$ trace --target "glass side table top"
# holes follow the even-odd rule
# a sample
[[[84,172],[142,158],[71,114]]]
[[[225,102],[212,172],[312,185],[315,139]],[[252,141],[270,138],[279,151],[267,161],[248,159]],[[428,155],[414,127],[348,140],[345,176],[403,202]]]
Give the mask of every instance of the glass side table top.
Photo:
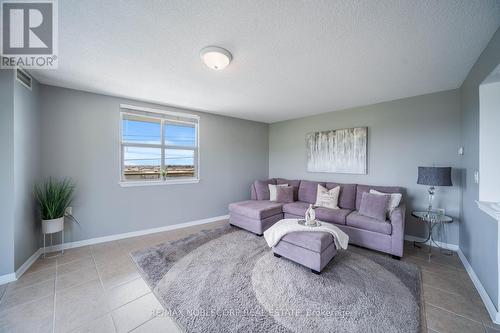
[[[433,223],[449,223],[453,222],[453,218],[449,216],[435,212],[421,211],[412,211],[411,215],[423,221]]]
[[[441,225],[453,222],[453,219],[449,216],[437,212],[431,211],[412,211],[411,215],[421,221],[428,225],[428,233],[427,238],[423,241],[413,241],[415,247],[421,248],[423,244],[430,245],[428,249],[428,260],[430,261],[432,254],[432,247],[433,245],[440,249],[441,252],[447,255],[452,255],[452,251],[442,248],[439,243],[434,240],[433,236],[433,232],[435,228]]]

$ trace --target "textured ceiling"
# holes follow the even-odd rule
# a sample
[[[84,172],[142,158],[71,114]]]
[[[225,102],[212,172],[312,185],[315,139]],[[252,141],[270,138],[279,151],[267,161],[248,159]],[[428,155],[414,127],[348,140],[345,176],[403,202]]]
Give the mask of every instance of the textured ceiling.
[[[324,1],[256,0],[241,1],[231,0],[178,1],[160,0],[65,0],[59,2],[59,70],[33,71],[33,75],[43,83],[183,107],[265,122],[272,122],[455,88],[460,86],[472,66],[500,24],[500,1],[442,0],[427,1],[349,0]],[[208,45],[221,46],[233,52],[233,61],[224,71],[209,70],[200,60],[199,50]]]

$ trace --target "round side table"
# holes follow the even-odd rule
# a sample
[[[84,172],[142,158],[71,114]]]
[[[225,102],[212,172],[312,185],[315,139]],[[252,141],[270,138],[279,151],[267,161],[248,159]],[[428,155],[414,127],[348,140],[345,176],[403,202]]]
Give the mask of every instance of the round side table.
[[[445,224],[452,223],[453,219],[452,217],[434,212],[424,211],[412,211],[411,215],[421,221],[428,224],[428,235],[425,241],[420,242],[414,241],[414,246],[420,248],[422,244],[429,242],[429,261],[432,254],[432,243],[441,250],[441,252],[447,255],[453,255],[452,251],[442,248],[433,238],[433,231],[436,226],[440,224]]]

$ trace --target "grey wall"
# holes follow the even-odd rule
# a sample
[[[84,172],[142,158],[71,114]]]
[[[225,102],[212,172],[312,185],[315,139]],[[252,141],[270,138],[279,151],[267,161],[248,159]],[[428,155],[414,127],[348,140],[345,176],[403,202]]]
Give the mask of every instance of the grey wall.
[[[277,123],[270,125],[269,142],[270,177],[296,178],[314,180],[332,180],[345,183],[355,183],[379,185],[395,185],[407,188],[407,211],[418,208],[425,208],[427,204],[427,187],[416,184],[417,174],[417,166],[452,166],[455,170],[453,177],[454,186],[449,188],[443,187],[438,189],[435,200],[435,207],[443,208],[458,221],[441,232],[441,241],[458,245],[460,202],[460,178],[458,172],[460,165],[460,159],[457,152],[460,142],[460,97],[458,89],[399,100]],[[335,174],[331,173],[306,173],[306,133],[314,131],[355,127],[368,126],[368,175]],[[422,224],[407,215],[406,234],[423,236],[424,232]]]
[[[13,273],[14,269],[14,202],[13,198],[14,184],[14,125],[13,86],[13,70],[0,69],[0,157],[0,251],[1,255],[0,264],[0,275]]]
[[[498,260],[497,256],[498,232],[498,223],[488,215],[477,208],[475,201],[479,199],[479,190],[478,185],[474,183],[474,171],[479,170],[479,85],[495,68],[500,62],[500,30],[498,30],[469,73],[461,88],[462,124],[462,138],[465,149],[465,154],[463,158],[463,179],[462,218],[463,222],[460,229],[460,248],[473,268],[494,304],[498,305]]]
[[[39,247],[40,231],[40,219],[37,213],[33,192],[34,185],[40,178],[40,148],[39,85],[33,78],[31,91],[15,80],[13,93],[14,105],[14,220],[14,267],[16,271]]]
[[[41,85],[42,170],[43,176],[72,177],[77,183],[77,199],[74,205],[74,214],[79,220],[82,226],[69,225],[66,236],[67,242],[175,224],[227,214],[227,203],[249,198],[249,186],[253,180],[268,177],[268,125],[239,119],[189,111],[200,115],[200,171],[201,181],[197,184],[168,185],[137,187],[119,187],[119,104],[123,103],[160,108],[162,107],[118,98],[55,87]]]

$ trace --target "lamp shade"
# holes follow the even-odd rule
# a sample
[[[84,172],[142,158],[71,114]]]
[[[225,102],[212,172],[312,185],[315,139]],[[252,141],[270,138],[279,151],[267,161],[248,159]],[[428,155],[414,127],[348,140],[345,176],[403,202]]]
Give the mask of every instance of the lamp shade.
[[[418,167],[418,177],[417,184],[433,186],[452,186],[451,175],[451,167]]]

